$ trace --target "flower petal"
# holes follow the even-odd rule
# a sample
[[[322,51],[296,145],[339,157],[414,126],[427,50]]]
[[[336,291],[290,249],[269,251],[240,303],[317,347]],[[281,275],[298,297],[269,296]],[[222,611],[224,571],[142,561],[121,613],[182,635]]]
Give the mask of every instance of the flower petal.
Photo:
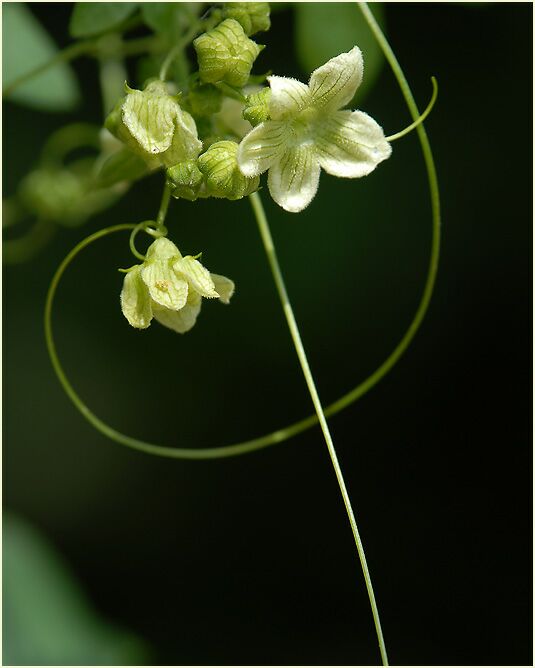
[[[234,293],[235,289],[235,285],[233,281],[224,276],[211,273],[211,277],[214,283],[217,292],[219,296],[220,301],[225,304],[229,304],[231,298]]]
[[[190,285],[198,294],[208,298],[217,298],[220,296],[216,290],[209,271],[198,261],[193,256],[186,256],[174,262],[173,268],[180,278],[186,279]]]
[[[276,203],[286,210],[292,212],[298,212],[304,209],[311,201],[315,195],[318,187],[320,171],[320,167],[314,153],[312,144],[297,146],[287,150],[279,161],[270,168],[268,179],[268,185],[270,193]]]
[[[149,86],[146,91],[132,90],[128,94],[122,108],[122,117],[124,123],[132,135],[144,150],[152,154],[156,154],[166,151],[171,145],[173,137],[177,115],[180,109],[176,100],[167,94],[164,86]]]
[[[142,278],[149,291],[151,299],[158,304],[168,309],[175,310],[181,309],[185,306],[188,295],[188,283],[176,275],[172,267],[172,259],[163,260],[146,261],[141,271]]]
[[[194,325],[201,308],[201,297],[195,293],[192,294],[196,296],[193,300],[188,299],[188,303],[179,311],[169,310],[155,305],[153,310],[155,319],[161,324],[181,334],[190,330]]]
[[[269,169],[283,153],[288,132],[286,123],[282,121],[267,121],[260,124],[248,133],[240,143],[237,155],[238,166],[243,175],[249,177],[255,177]]]
[[[329,174],[340,177],[355,178],[365,176],[375,169],[378,164],[390,156],[392,150],[390,144],[386,140],[382,129],[373,119],[363,112],[339,111],[333,113],[320,125],[318,124],[315,143],[317,158],[322,168]]]
[[[202,143],[198,138],[196,125],[192,116],[177,105],[176,121],[176,125],[171,145],[169,149],[162,156],[165,165],[169,167],[184,161],[197,158],[202,149]]]
[[[317,69],[312,73],[309,84],[313,106],[335,111],[339,109],[351,101],[362,80],[363,74],[363,61],[362,54],[359,48],[355,46],[352,50],[329,60],[326,64]]]
[[[311,98],[308,86],[292,78],[273,76],[268,76],[267,79],[270,85],[271,91],[269,106],[270,115],[271,119],[276,121],[290,118],[309,106]]]
[[[146,261],[159,260],[164,260],[176,258],[177,259],[181,257],[180,251],[172,241],[165,237],[158,237],[149,247],[146,254]]]
[[[138,265],[126,274],[124,280],[120,298],[122,312],[131,326],[140,329],[148,328],[153,316],[149,292],[141,277],[141,265]]]

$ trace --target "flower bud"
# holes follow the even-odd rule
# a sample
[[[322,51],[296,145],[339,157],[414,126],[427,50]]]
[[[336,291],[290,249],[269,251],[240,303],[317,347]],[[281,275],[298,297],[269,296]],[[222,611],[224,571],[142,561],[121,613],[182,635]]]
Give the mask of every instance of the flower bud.
[[[202,143],[198,138],[195,122],[189,113],[181,109],[176,98],[168,93],[165,82],[155,81],[149,83],[143,91],[127,88],[127,96],[117,104],[106,120],[105,127],[145,160],[151,169],[163,166],[169,166],[191,158],[196,158],[202,148]]]
[[[197,38],[193,43],[198,58],[200,79],[204,83],[212,83],[223,82],[239,88],[244,86],[247,82],[254,62],[263,47],[261,47],[247,37],[240,23],[233,19],[226,19],[215,28]]]
[[[221,141],[215,143],[203,154],[198,158],[198,165],[205,178],[208,194],[215,197],[237,200],[257,190],[259,183],[259,177],[250,178],[243,176],[238,167],[237,158],[238,144],[231,141]]]
[[[250,36],[260,31],[267,31],[270,27],[270,7],[268,2],[235,2],[233,3],[225,3],[223,10],[224,17],[234,19],[240,23],[246,35]]]
[[[203,174],[199,169],[195,160],[189,160],[180,163],[172,167],[168,168],[167,173],[168,180],[173,187],[172,195],[176,198],[182,198],[191,201],[195,201],[201,194],[201,190],[203,183]]]
[[[271,95],[271,90],[268,86],[258,92],[248,95],[246,99],[246,104],[242,114],[244,119],[250,122],[253,127],[269,119],[269,103]]]
[[[187,106],[187,110],[196,117],[210,117],[220,111],[223,97],[221,92],[211,84],[206,85],[196,85],[191,88],[189,92],[184,106]]]

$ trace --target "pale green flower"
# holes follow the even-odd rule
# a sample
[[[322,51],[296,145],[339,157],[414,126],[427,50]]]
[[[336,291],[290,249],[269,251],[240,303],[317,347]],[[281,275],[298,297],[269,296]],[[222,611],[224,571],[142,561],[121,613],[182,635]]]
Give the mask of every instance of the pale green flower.
[[[168,239],[163,237],[154,241],[148,249],[145,261],[129,270],[125,277],[121,294],[121,306],[123,314],[132,326],[142,330],[149,326],[153,317],[163,325],[180,333],[185,333],[193,327],[201,308],[202,297],[209,298],[217,298],[227,305],[234,291],[234,283],[226,277],[211,273],[195,258],[191,256],[183,257],[177,247]]]
[[[202,150],[202,143],[198,138],[196,125],[192,116],[181,108],[175,96],[169,94],[166,83],[159,81],[151,81],[143,91],[127,88],[127,96],[119,102],[106,120],[106,128],[143,158],[151,169],[171,166],[182,161],[196,158]]]
[[[385,138],[382,128],[370,117],[361,111],[339,110],[351,101],[362,80],[363,72],[362,52],[355,46],[350,52],[340,54],[313,72],[308,85],[291,78],[268,76],[271,93],[269,103],[270,119],[259,124],[242,140],[238,153],[239,168],[245,176],[254,177],[268,170],[268,186],[272,197],[284,209],[291,212],[301,211],[310,203],[317,191],[321,168],[331,175],[348,178],[357,178],[369,174],[381,162],[391,155],[391,147]]]

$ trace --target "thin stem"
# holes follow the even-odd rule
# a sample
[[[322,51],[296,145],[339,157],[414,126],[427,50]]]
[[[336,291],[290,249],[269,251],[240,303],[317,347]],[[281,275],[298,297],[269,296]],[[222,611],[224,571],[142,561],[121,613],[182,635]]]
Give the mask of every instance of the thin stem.
[[[166,180],[162,196],[160,207],[157,218],[156,223],[157,228],[160,232],[164,227],[164,225],[167,214],[170,201],[171,193],[171,187],[168,181]]]
[[[259,194],[256,192],[249,196],[272,273],[283,308],[294,345],[311,398],[315,408],[337,479],[350,523],[362,568],[370,602],[378,640],[383,665],[388,666],[388,659],[377,606],[364,550],[347,490],[334,445],[302,342],[299,330],[287,292],[268,223]]]
[[[197,21],[191,26],[189,31],[185,35],[169,52],[164,61],[161,67],[159,75],[159,80],[166,81],[168,70],[174,59],[182,49],[183,50],[196,35],[200,29],[200,23]]]
[[[51,318],[53,304],[58,285],[66,269],[81,251],[95,241],[113,233],[134,229],[136,225],[119,225],[99,231],[80,242],[66,257],[56,271],[49,287],[45,310],[45,337],[53,367],[63,388],[77,409],[100,433],[121,445],[152,455],[175,459],[202,460],[231,457],[253,452],[272,445],[282,443],[318,424],[318,417],[314,414],[287,426],[262,436],[238,443],[220,447],[190,448],[176,448],[151,443],[131,437],[115,430],[96,417],[76,393],[68,380],[58,359],[53,338]],[[436,280],[440,251],[440,202],[437,176],[432,153],[424,126],[418,126],[417,132],[425,162],[432,209],[432,231],[431,250],[427,276],[421,299],[416,312],[408,328],[396,347],[381,365],[367,378],[356,387],[325,408],[325,417],[332,417],[362,397],[387,375],[406,351],[418,331],[427,312]],[[373,18],[362,8],[366,19],[375,27],[374,31],[395,73],[412,115],[415,120],[420,116],[401,69]]]
[[[225,95],[229,97],[237,100],[243,104],[245,104],[247,100],[246,96],[238,90],[225,82],[221,81],[214,84],[216,88],[222,91]]]
[[[98,47],[98,40],[101,38],[95,38],[74,43],[59,52],[49,60],[41,64],[21,75],[3,89],[2,96],[7,97],[11,94],[24,83],[52,67],[62,62],[68,62],[77,58],[83,55],[88,55]],[[133,39],[122,43],[120,51],[117,55],[129,56],[155,50],[161,44],[161,40],[156,37],[151,36]]]
[[[419,126],[427,117],[433,108],[437,98],[438,92],[438,84],[436,79],[433,75],[431,78],[433,86],[433,91],[431,99],[425,111],[416,120],[403,130],[390,136],[386,137],[386,141],[391,142],[403,137]]]

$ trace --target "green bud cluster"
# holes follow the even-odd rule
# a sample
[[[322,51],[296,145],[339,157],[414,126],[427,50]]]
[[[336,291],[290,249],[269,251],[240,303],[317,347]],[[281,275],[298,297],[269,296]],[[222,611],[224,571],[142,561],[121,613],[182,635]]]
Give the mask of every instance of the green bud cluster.
[[[253,127],[264,121],[269,120],[269,104],[271,96],[271,90],[268,86],[258,92],[248,95],[246,99],[246,103],[242,113],[244,119],[250,122]]]
[[[197,54],[200,78],[203,83],[213,83],[224,82],[231,86],[241,88],[247,83],[253,64],[263,47],[248,38],[241,24],[235,20],[230,18],[225,20],[213,29],[194,40],[193,44]]]
[[[168,169],[167,174],[169,181],[173,187],[172,195],[176,198],[182,198],[193,201],[199,198],[213,197],[234,200],[241,199],[259,188],[259,177],[250,178],[243,176],[238,167],[237,158],[238,144],[231,141],[220,141],[212,144],[205,153],[200,156],[197,161],[191,160],[183,162]]]
[[[223,16],[238,21],[241,25],[245,33],[249,37],[258,32],[269,30],[271,25],[270,18],[270,8],[269,3],[263,2],[235,2],[233,3],[225,3],[223,10]]]

